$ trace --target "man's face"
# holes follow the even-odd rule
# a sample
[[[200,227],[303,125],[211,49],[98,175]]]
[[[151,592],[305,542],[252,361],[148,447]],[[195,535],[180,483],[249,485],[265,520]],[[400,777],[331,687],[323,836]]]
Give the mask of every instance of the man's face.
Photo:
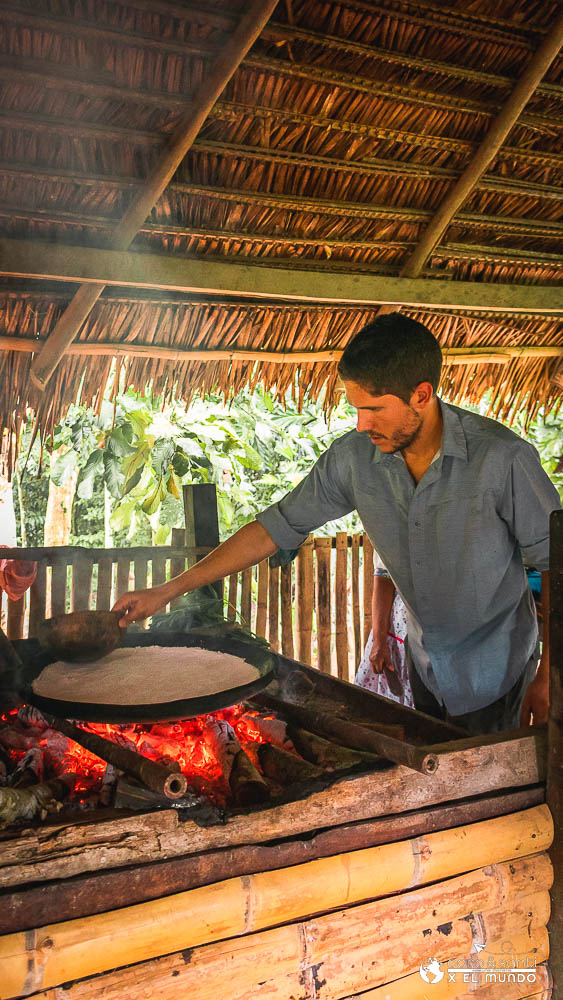
[[[354,382],[346,381],[344,385],[348,401],[357,411],[357,430],[367,434],[375,445],[383,452],[390,454],[406,448],[414,442],[419,434],[422,423],[421,412],[395,395],[388,394],[377,396],[372,394]]]

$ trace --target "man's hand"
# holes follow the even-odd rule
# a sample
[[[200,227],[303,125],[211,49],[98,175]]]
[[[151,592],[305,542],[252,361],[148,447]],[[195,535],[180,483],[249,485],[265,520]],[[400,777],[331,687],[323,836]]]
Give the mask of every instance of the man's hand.
[[[383,636],[377,635],[374,630],[372,633],[373,643],[369,658],[370,663],[375,673],[382,673],[386,669],[394,671],[394,666],[391,660],[386,634]]]
[[[144,620],[166,605],[170,598],[166,590],[162,585],[150,589],[128,592],[120,596],[113,606],[113,610],[125,612],[119,622],[120,626],[126,627],[135,621]]]
[[[534,725],[540,725],[548,722],[549,699],[549,679],[544,676],[540,676],[539,671],[535,678],[529,685],[524,698],[521,711],[520,722],[520,726],[527,726],[532,724],[532,716]]]

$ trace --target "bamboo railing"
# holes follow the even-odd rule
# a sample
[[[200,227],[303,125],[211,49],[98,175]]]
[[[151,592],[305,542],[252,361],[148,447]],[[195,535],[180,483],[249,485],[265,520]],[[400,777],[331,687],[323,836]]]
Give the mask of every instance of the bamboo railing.
[[[366,535],[341,532],[333,537],[312,537],[303,545],[294,562],[272,569],[267,560],[227,579],[223,588],[226,618],[241,622],[258,635],[266,638],[275,650],[346,680],[352,680],[371,626],[371,598],[373,578],[372,547]],[[183,529],[174,529],[171,546],[91,549],[69,546],[2,549],[3,558],[18,558],[37,562],[37,578],[27,594],[16,603],[3,595],[2,617],[10,638],[34,636],[43,618],[64,612],[88,609],[109,609],[117,596],[127,590],[159,584],[181,572],[209,550],[205,547],[186,549]]]

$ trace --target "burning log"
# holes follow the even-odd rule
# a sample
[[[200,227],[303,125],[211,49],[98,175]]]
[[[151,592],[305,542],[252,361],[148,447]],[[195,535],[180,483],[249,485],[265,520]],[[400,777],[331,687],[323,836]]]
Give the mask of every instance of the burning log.
[[[187,778],[180,772],[179,765],[175,763],[167,767],[150,760],[133,751],[80,728],[65,720],[55,718],[45,714],[46,719],[50,725],[91,752],[120,770],[134,775],[150,788],[170,799],[177,799],[184,795],[188,785]]]
[[[53,780],[24,788],[12,788],[6,787],[0,788],[0,829],[3,829],[19,820],[32,820],[38,812],[43,819],[47,813],[59,811],[75,780],[75,775],[68,774]]]
[[[323,769],[314,765],[292,753],[290,753],[271,744],[266,743],[260,745],[258,749],[258,757],[262,768],[265,774],[283,787],[287,787],[297,783],[315,780],[323,775]]]
[[[341,746],[300,728],[291,731],[293,742],[299,754],[306,760],[324,770],[334,771],[350,769],[363,762],[367,766],[375,764],[380,758],[372,754],[364,753]]]
[[[377,729],[369,728],[328,713],[286,702],[266,694],[258,694],[251,699],[252,703],[262,710],[273,711],[297,725],[328,738],[350,748],[373,753],[386,758],[394,763],[412,768],[424,774],[431,774],[436,771],[439,761],[437,754],[428,752],[427,748],[411,746]]]
[[[210,719],[206,727],[205,736],[207,743],[220,765],[225,780],[230,787],[236,804],[243,807],[265,802],[269,797],[269,789],[263,778],[242,748],[230,723],[223,719]]]
[[[28,787],[42,782],[44,769],[43,756],[41,749],[38,747],[30,747],[26,752],[11,775],[8,782],[11,787],[18,788]]]

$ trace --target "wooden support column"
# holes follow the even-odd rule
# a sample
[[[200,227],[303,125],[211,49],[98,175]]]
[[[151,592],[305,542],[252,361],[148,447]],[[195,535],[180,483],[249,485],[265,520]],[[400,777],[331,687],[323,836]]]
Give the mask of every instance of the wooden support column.
[[[112,248],[126,250],[145,219],[162,194],[196,137],[207,116],[237,68],[259,35],[277,4],[277,0],[253,0],[218,57],[210,74],[206,75],[191,100],[187,101],[186,111],[171,137],[169,145],[144,185],[134,198],[117,227],[112,239]],[[51,333],[46,344],[32,363],[31,378],[38,388],[43,391],[49,379],[69,345],[74,340],[104,288],[104,284],[99,283],[92,285],[82,285]]]
[[[202,548],[213,549],[219,545],[219,533],[216,488],[215,484],[191,484],[183,487],[183,494],[186,530],[186,544],[190,567],[206,553],[197,552]],[[221,600],[223,596],[223,580],[212,584]]]
[[[563,42],[563,11],[560,12],[535,54],[532,58],[500,113],[492,123],[480,145],[464,171],[428,225],[416,249],[401,271],[401,276],[410,278],[418,276],[434,249],[438,244],[457,211],[473,190],[495,156],[549,67],[556,57]]]
[[[548,928],[550,937],[550,964],[554,982],[552,1000],[563,1000],[563,841],[562,837],[563,821],[563,511],[554,511],[551,517],[549,608],[550,630],[550,709],[548,725],[547,803],[551,811],[556,833],[550,854],[554,870],[551,917]]]

